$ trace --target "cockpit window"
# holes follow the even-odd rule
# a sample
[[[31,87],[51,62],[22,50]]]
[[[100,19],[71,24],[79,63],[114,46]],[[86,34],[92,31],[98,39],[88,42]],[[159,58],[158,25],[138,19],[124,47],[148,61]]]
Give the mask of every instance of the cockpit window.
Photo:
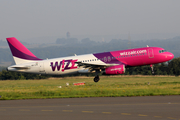
[[[159,50],[159,54],[160,53],[166,52],[166,50]]]

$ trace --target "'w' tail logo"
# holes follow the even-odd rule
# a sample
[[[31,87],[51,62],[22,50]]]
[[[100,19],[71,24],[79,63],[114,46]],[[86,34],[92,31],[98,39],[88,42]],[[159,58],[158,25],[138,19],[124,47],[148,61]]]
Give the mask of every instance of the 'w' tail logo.
[[[63,60],[59,62],[57,62],[59,61],[55,62],[55,65],[52,61],[51,64],[52,71],[55,71],[57,67],[57,71],[60,71],[60,68],[63,73],[65,69],[66,70],[71,69],[75,69],[78,67],[74,65],[76,64],[74,63],[78,60]],[[64,64],[67,63],[66,65]],[[70,65],[71,62],[71,67]],[[58,63],[59,63],[59,64],[58,65]]]

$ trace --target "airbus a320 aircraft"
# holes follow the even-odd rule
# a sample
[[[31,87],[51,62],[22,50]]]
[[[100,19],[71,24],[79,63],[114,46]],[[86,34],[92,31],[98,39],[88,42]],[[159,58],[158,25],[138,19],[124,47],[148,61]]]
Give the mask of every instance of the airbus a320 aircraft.
[[[59,75],[63,75],[81,73],[90,73],[95,72],[96,74],[95,79],[94,77],[94,82],[98,82],[100,79],[98,73],[102,73],[110,75],[114,75],[121,74],[125,73],[125,68],[128,67],[138,66],[149,65],[152,67],[153,63],[154,64],[165,62],[171,60],[174,56],[172,53],[168,52],[162,48],[156,47],[149,47],[139,48],[124,50],[115,51],[99,53],[91,54],[80,55],[65,57],[49,59],[43,60],[38,58],[14,37],[10,37],[12,38],[7,38],[8,43],[12,53],[16,65],[11,66],[7,68],[8,71],[12,71],[29,73],[42,74]]]

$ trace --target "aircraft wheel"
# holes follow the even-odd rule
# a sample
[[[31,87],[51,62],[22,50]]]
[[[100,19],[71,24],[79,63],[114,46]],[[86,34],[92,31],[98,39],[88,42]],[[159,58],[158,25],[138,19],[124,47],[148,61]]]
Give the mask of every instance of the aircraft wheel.
[[[99,77],[100,76],[96,76],[94,79],[94,82],[98,82],[100,80]]]

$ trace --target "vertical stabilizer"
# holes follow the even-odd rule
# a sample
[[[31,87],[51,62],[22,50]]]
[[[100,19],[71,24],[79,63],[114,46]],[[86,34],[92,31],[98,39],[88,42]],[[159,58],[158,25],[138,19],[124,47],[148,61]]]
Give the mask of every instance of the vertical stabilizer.
[[[22,44],[14,37],[10,37],[12,38],[6,38],[12,53],[14,60],[16,64],[20,64],[28,62],[37,61],[42,59],[37,58],[31,51],[30,51]]]

